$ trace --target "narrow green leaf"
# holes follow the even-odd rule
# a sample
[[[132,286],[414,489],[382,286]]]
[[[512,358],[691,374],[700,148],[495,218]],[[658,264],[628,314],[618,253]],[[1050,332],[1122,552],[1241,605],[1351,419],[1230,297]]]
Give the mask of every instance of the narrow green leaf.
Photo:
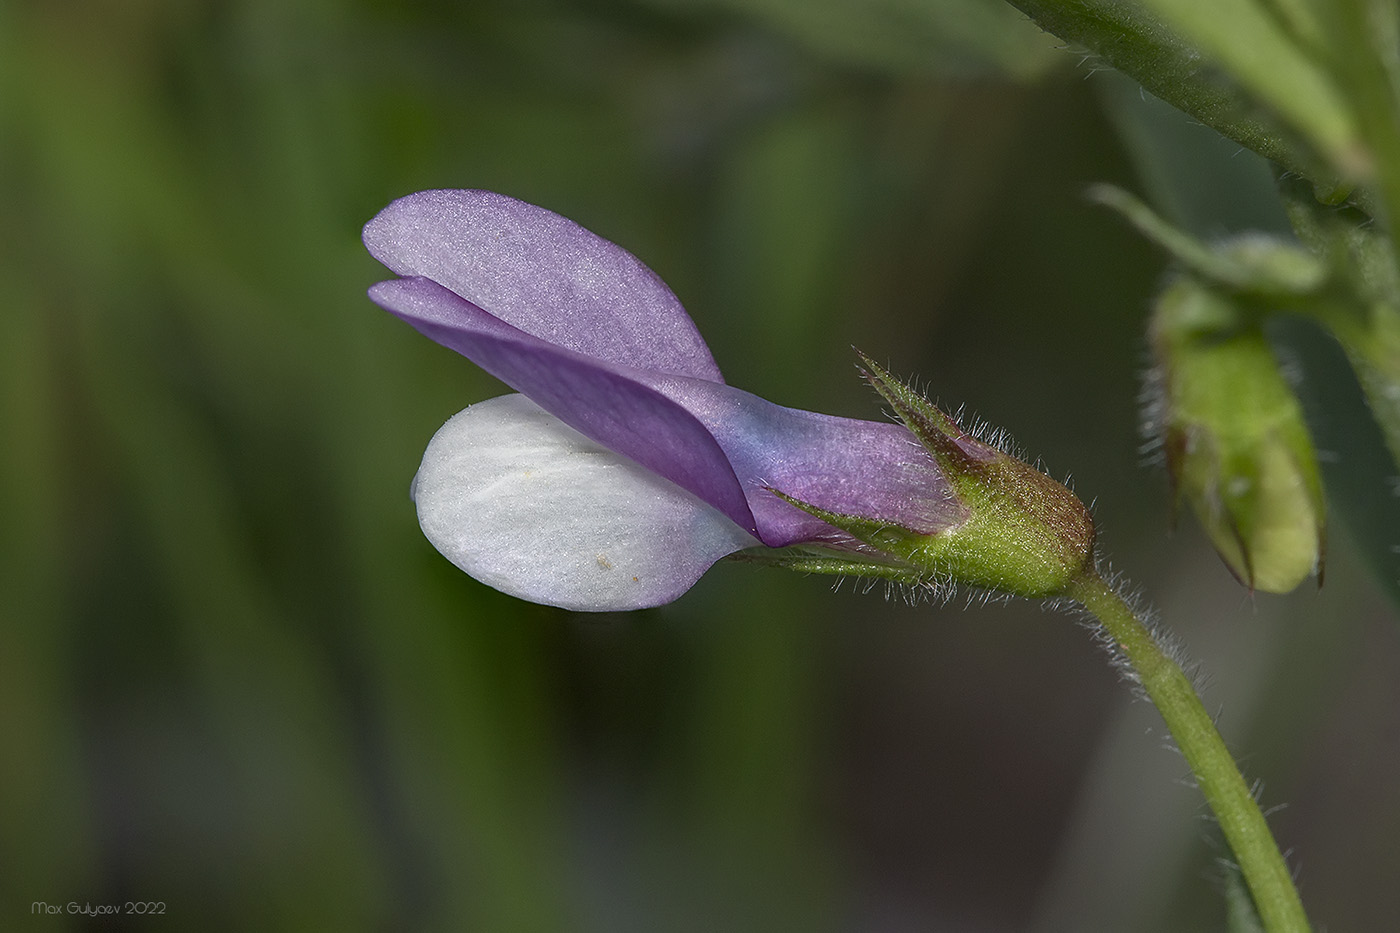
[[[1345,177],[1364,178],[1371,170],[1351,106],[1330,77],[1295,43],[1281,25],[1251,0],[1143,0],[1144,5],[1227,70],[1248,91],[1264,102],[1311,141]]]
[[[1088,51],[1138,82],[1150,93],[1270,160],[1313,181],[1326,201],[1343,201],[1351,191],[1319,149],[1298,138],[1281,112],[1268,107],[1239,77],[1212,66],[1192,44],[1165,27],[1138,5],[1106,0],[1008,0],[1048,32]]]

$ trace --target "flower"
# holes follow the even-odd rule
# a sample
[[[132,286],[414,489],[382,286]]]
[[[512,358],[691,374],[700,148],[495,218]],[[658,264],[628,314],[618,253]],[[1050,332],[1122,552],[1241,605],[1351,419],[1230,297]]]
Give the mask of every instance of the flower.
[[[630,253],[550,211],[486,191],[439,190],[417,193],[393,202],[364,227],[369,252],[401,278],[373,285],[370,298],[438,343],[455,350],[521,393],[473,405],[450,419],[429,444],[412,489],[423,531],[436,548],[468,574],[512,596],[577,610],[636,609],[674,601],[720,558],[745,548],[801,546],[847,570],[888,567],[913,579],[931,570],[908,562],[974,518],[956,477],[948,476],[948,455],[901,425],[840,418],[782,407],[726,384],[692,321],[667,286]],[[966,463],[990,465],[1010,458],[951,427],[951,445]],[[883,370],[871,378],[892,402]]]

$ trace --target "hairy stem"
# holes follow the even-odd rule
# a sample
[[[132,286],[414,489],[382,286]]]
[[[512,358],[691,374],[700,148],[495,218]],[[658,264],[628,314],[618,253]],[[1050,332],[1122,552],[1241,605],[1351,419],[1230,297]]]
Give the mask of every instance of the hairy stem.
[[[1311,929],[1288,870],[1267,823],[1217,729],[1181,667],[1164,652],[1150,631],[1118,594],[1094,571],[1081,575],[1065,593],[1098,618],[1139,677],[1144,690],[1165,721],[1232,849],[1265,928],[1270,933],[1304,933]]]

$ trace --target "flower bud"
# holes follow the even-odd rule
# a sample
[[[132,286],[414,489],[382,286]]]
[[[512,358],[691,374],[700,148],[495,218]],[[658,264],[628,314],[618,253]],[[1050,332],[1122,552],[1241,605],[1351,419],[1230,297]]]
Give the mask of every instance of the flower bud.
[[[1178,502],[1187,501],[1229,569],[1249,588],[1278,593],[1290,591],[1311,573],[1322,573],[1325,509],[1317,459],[1300,406],[1259,326],[1235,308],[1229,298],[1188,277],[1172,283],[1156,302],[1151,338],[1158,366],[1148,428],[1161,441]]]

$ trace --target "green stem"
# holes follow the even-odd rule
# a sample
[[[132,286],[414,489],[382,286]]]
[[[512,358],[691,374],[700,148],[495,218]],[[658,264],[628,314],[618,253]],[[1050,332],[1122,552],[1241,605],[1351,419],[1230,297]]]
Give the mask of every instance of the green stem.
[[[1311,929],[1292,879],[1265,820],[1216,727],[1180,666],[1163,650],[1147,627],[1126,603],[1096,572],[1088,571],[1072,583],[1065,594],[1080,603],[1101,622],[1140,679],[1143,688],[1164,719],[1231,847],[1265,928],[1270,933],[1305,933]]]

